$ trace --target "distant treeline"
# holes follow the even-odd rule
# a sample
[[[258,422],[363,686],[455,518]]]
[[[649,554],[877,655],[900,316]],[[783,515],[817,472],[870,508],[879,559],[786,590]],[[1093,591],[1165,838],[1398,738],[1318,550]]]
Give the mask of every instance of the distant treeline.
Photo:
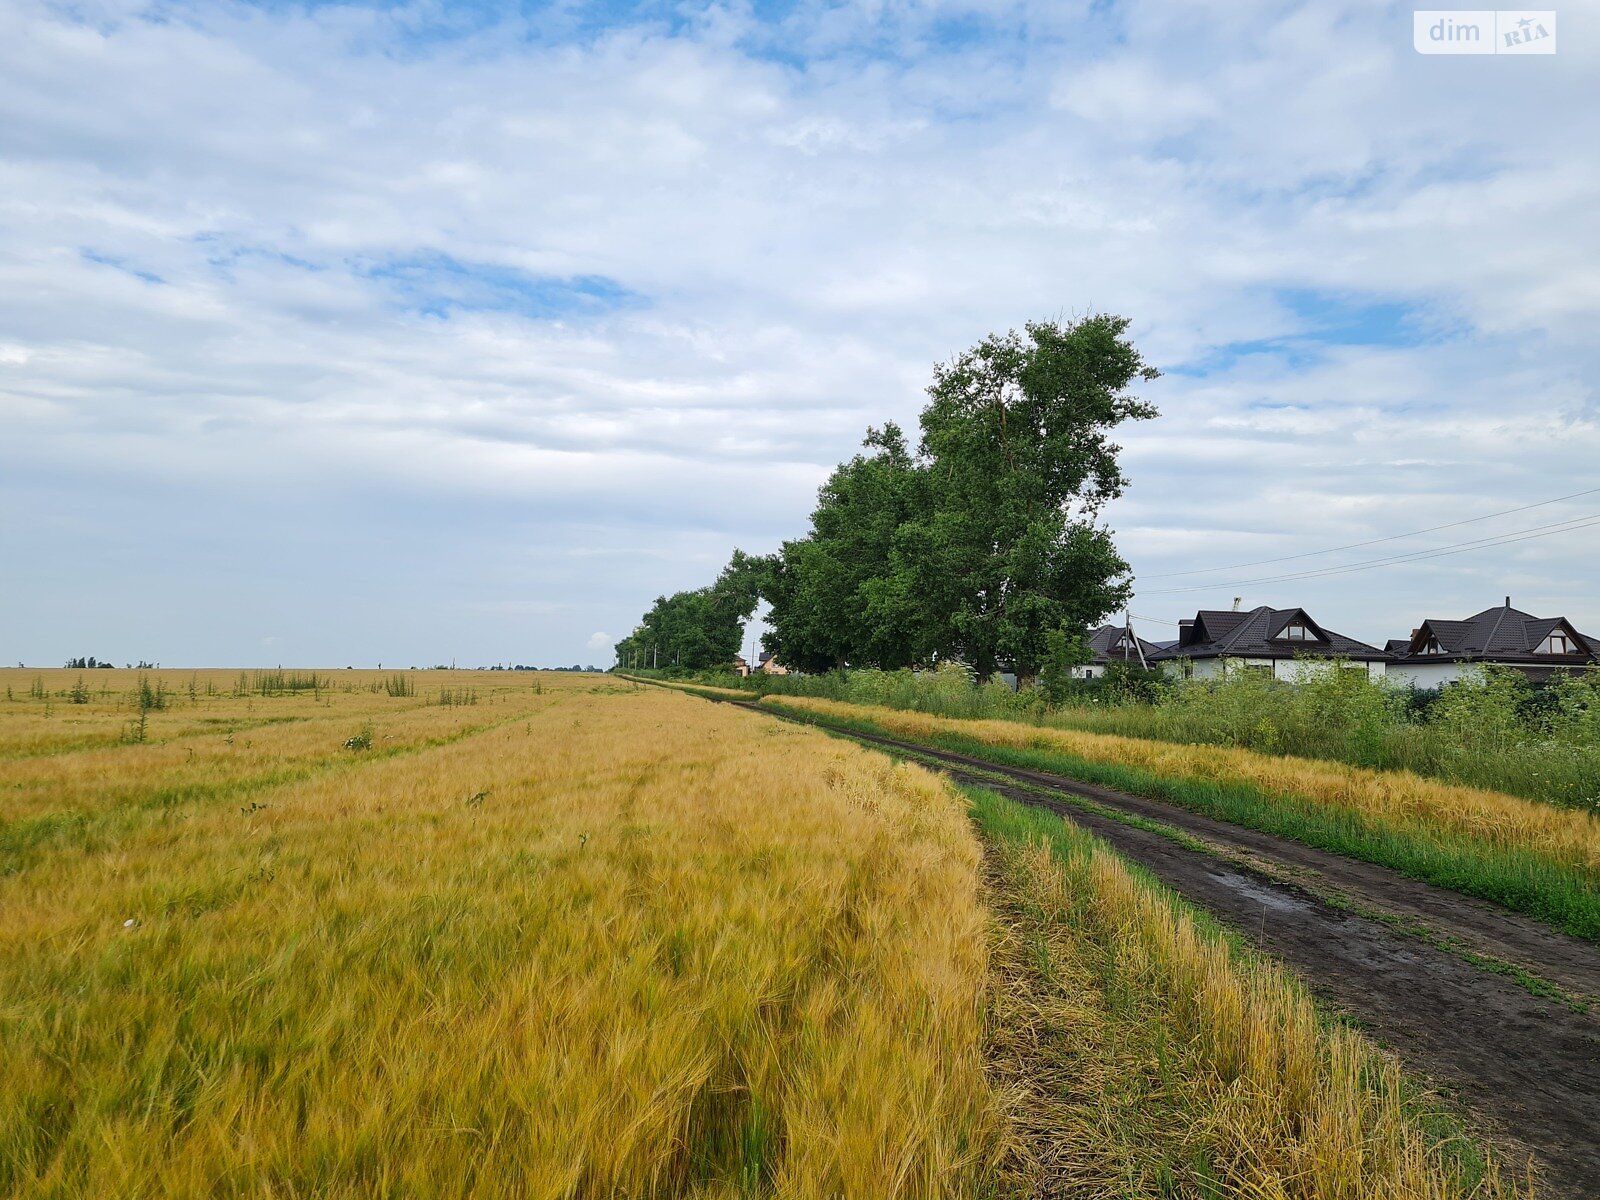
[[[838,467],[821,489],[808,534],[761,558],[737,552],[716,583],[659,599],[615,649],[620,667],[706,670],[729,663],[739,651],[741,630],[762,598],[772,606],[764,646],[789,667],[812,673],[849,665],[889,670],[959,658],[984,679],[1005,663],[1026,682],[1083,660],[1084,631],[1126,602],[1130,571],[1100,519],[1101,508],[1127,485],[1110,434],[1121,422],[1153,418],[1157,411],[1129,391],[1136,382],[1157,378],[1127,337],[1128,319],[1101,314],[1069,322],[1029,323],[1023,331],[991,336],[935,370],[915,449],[893,422],[867,431],[863,452]]]

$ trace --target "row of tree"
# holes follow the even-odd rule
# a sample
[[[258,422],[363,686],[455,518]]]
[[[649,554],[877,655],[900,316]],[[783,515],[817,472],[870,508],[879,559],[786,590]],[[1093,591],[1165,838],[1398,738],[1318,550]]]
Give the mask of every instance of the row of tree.
[[[1127,319],[1099,314],[1070,322],[1029,323],[1023,333],[996,334],[936,369],[915,448],[893,422],[868,432],[862,452],[838,467],[820,490],[809,533],[764,558],[737,552],[719,579],[709,587],[659,598],[637,629],[617,646],[618,664],[706,669],[729,663],[738,650],[742,627],[762,598],[772,606],[764,646],[790,667],[814,672],[851,665],[889,669],[959,658],[983,677],[1007,665],[1026,683],[1045,666],[1079,654],[1085,629],[1127,602],[1130,573],[1100,518],[1103,506],[1126,487],[1111,432],[1124,421],[1148,419],[1157,411],[1132,393],[1135,383],[1157,378],[1127,337]]]
[[[748,555],[736,548],[728,565],[710,586],[658,598],[633,632],[615,645],[618,666],[626,668],[674,667],[697,671],[729,666],[739,650],[743,628],[755,611],[772,568],[772,559]]]

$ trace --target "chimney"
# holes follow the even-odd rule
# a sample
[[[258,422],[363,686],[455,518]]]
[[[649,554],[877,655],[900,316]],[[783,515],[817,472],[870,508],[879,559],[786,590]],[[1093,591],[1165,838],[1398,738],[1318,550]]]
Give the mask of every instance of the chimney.
[[[1237,596],[1233,598],[1232,612],[1239,612],[1242,601],[1242,597]]]
[[[1511,598],[1509,595],[1505,597],[1505,607],[1509,609],[1512,607],[1511,602]]]
[[[1179,630],[1179,645],[1187,645],[1191,643],[1193,635],[1194,619],[1182,619],[1178,622]]]
[[[1420,626],[1412,630],[1410,635],[1412,640],[1416,638],[1420,632]]]

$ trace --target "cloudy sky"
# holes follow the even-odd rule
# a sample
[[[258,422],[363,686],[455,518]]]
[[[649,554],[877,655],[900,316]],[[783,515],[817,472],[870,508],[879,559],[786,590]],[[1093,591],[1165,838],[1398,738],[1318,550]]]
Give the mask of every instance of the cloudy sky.
[[[1140,579],[1135,614],[1171,622],[1199,607],[1302,604],[1327,626],[1374,641],[1512,598],[1600,633],[1598,493],[1399,540],[1261,566],[1245,565],[1440,526],[1600,488],[1600,5],[1563,6],[1556,56],[1418,56],[1409,9],[1387,4],[959,2],[637,3],[275,3],[0,0],[0,659],[48,665],[81,654],[185,664],[610,663],[609,646],[656,594],[709,581],[734,546],[764,552],[803,530],[817,485],[872,423],[913,424],[932,365],[995,330],[1089,310],[1123,313],[1163,378],[1143,391],[1164,413],[1123,437],[1132,488],[1107,514]],[[1552,527],[1555,535],[1313,579],[1277,578]]]

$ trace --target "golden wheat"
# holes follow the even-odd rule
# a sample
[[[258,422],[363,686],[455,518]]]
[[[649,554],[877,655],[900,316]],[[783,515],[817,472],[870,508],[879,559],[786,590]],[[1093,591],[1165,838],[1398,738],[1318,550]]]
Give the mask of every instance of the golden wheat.
[[[96,839],[51,843],[0,883],[0,1190],[15,1195],[534,1196],[968,1196],[997,1140],[980,1048],[986,946],[973,839],[958,799],[932,776],[832,741],[669,694],[574,678],[501,686],[474,677],[485,703],[466,713],[389,710],[367,691],[337,692],[321,716],[296,696],[254,701],[256,714],[280,701],[297,721],[253,730],[258,749],[290,757],[303,772],[289,783],[261,784],[262,760],[183,739],[62,755],[49,774],[29,776],[26,814],[111,810]],[[340,739],[366,719],[379,729],[374,751],[346,751]],[[380,753],[384,728],[406,741],[405,753]],[[197,707],[238,715],[244,698]],[[199,770],[210,788],[172,789]]]
[[[1531,853],[1557,864],[1589,872],[1600,872],[1600,817],[1513,796],[1431,780],[1405,771],[1377,771],[1341,764],[1267,755],[1245,749],[1179,744],[1114,735],[1042,728],[1007,721],[950,719],[914,712],[787,695],[763,702],[828,717],[870,721],[881,728],[916,739],[950,734],[1006,748],[1051,751],[1171,777],[1252,786],[1265,792],[1301,796],[1326,806],[1351,810],[1390,826],[1460,834],[1484,845]]]
[[[751,692],[697,683],[686,683],[669,680],[641,680],[644,684],[666,687],[693,695],[712,696],[724,699],[747,702],[753,702],[756,697]],[[622,678],[633,679],[633,675]]]
[[[1399,1103],[1393,1074],[1356,1035],[1321,1031],[1308,1002],[1279,975],[1245,967],[1103,850],[1085,872],[1001,848],[1038,930],[994,921],[982,903],[978,846],[959,796],[934,775],[813,732],[663,690],[592,677],[417,673],[415,695],[390,695],[380,674],[336,673],[314,693],[234,695],[237,673],[160,673],[166,706],[140,714],[136,674],[109,671],[84,705],[67,699],[77,673],[0,672],[13,691],[0,716],[0,1187],[4,1196],[556,1197],[1012,1197],[995,1164],[1042,1131],[1081,1196],[1121,1178],[1160,1192],[1124,1102],[1151,1045],[1177,1045],[1159,1085],[1170,1134],[1251,1195],[1463,1196]],[[1070,1104],[991,1068],[1045,1010],[1053,1023],[1072,1012]],[[1052,955],[1055,993],[1031,994],[1014,971],[1020,937]],[[429,703],[441,687],[478,693],[466,708]],[[1106,989],[1138,1001],[1111,1021]]]

